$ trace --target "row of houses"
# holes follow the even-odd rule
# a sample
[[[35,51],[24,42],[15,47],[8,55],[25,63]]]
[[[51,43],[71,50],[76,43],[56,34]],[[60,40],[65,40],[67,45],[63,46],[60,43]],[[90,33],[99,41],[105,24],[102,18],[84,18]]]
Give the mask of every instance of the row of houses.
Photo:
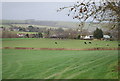
[[[85,36],[81,36],[80,39],[87,40],[93,40],[94,38],[94,36],[92,35],[87,35]],[[51,35],[50,38],[59,38],[64,39],[69,38],[64,35]],[[111,36],[107,35],[103,35],[103,38],[101,39],[106,40],[110,40],[111,38]]]
[[[68,37],[65,35],[62,34],[58,35],[54,34],[47,37],[52,38],[67,39]],[[87,36],[82,36],[79,38],[86,40],[93,40],[94,38],[94,36],[92,35],[85,35]],[[111,39],[111,36],[107,35],[103,35],[103,39],[102,37],[103,40],[107,40]],[[17,34],[17,36],[21,37],[19,38],[23,37],[26,37],[28,35],[26,34],[21,34],[23,33],[19,34],[21,33]],[[38,37],[37,34],[28,34],[30,38],[33,37],[31,38]],[[44,35],[43,38],[45,38]]]
[[[87,40],[94,39],[94,36],[92,35],[87,35],[85,36],[81,36],[82,39],[87,39],[85,40],[89,39]],[[112,36],[107,35],[103,35],[103,39],[105,40],[109,40],[111,37]]]

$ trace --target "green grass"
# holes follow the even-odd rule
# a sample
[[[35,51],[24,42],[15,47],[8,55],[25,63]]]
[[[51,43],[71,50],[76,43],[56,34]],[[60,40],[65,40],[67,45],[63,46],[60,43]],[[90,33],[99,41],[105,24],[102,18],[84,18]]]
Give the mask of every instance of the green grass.
[[[38,32],[17,32],[17,34],[38,34]]]
[[[118,52],[117,50],[99,51],[71,51],[45,50],[25,50],[7,49],[3,49],[2,62],[2,66],[3,76],[2,74],[3,79],[117,79],[118,77],[117,62],[118,64]],[[2,40],[3,47],[25,47],[44,48],[88,48],[105,47],[114,48],[112,47],[117,47],[117,41],[92,41],[92,44],[89,44],[85,45],[84,42],[88,42],[91,40],[67,40],[47,39],[27,38],[6,38]],[[58,42],[58,44],[55,44],[55,42]],[[106,44],[109,44],[109,46],[106,46]]]
[[[38,32],[24,32],[12,31],[2,31],[4,32],[12,34],[38,34]]]
[[[39,50],[41,51],[33,50],[20,50],[4,49],[3,52],[3,68],[3,79],[116,79],[118,78],[117,73],[117,58],[118,51],[53,51],[47,50],[49,51]]]
[[[49,28],[57,29],[60,27],[47,26],[40,25],[36,25],[32,24],[33,27],[44,28],[51,29]],[[10,24],[13,26],[17,27],[28,28],[26,27],[31,26],[31,24]],[[8,25],[0,25],[0,27],[4,27],[8,28],[12,26]],[[65,28],[63,27],[64,30],[67,30],[69,28]]]
[[[113,48],[118,46],[118,42],[116,41],[95,41],[97,40],[92,41],[92,44],[84,44],[84,42],[88,42],[92,40],[67,40],[69,39],[64,40],[50,39],[45,39],[31,38],[5,38],[7,39],[3,39],[2,44],[3,42],[3,47],[27,47],[42,48],[81,48],[79,49],[84,48],[89,48],[104,47]],[[106,44],[109,44],[109,46],[106,46]],[[55,44],[56,41],[58,44]]]

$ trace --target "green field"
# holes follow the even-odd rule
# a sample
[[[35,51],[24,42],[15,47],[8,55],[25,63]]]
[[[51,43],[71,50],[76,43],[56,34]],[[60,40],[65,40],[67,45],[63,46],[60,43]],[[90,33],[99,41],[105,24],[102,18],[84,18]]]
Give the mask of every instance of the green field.
[[[38,34],[38,32],[17,32],[17,34]]]
[[[11,50],[5,49],[7,50],[3,50],[3,79],[113,79],[118,78],[117,75],[117,51],[44,51],[18,50]]]
[[[116,41],[98,41],[84,40],[72,40],[66,39],[62,40],[52,39],[45,39],[31,38],[25,39],[27,38],[14,38],[8,39],[10,38],[6,39],[8,38],[4,39],[3,40],[3,47],[27,47],[42,48],[81,48],[79,49],[84,48],[94,48],[101,47],[114,48],[118,46],[118,42]],[[87,43],[90,41],[93,43],[91,44],[84,44],[84,42],[88,42]],[[55,44],[56,41],[58,44]],[[107,43],[109,46],[106,46]]]
[[[24,50],[18,49],[20,50],[14,49],[3,49],[2,58],[2,64],[3,76],[2,74],[3,79],[118,79],[118,70],[117,66],[118,60],[118,52],[117,50],[91,51],[69,51],[61,50],[63,51],[57,50]],[[18,39],[3,39],[3,47],[24,47],[47,48],[86,48],[103,47],[108,47],[110,48],[117,47],[117,42],[115,41],[92,41],[92,44],[88,44],[86,45],[85,46],[84,41],[89,42],[89,39],[88,41],[84,40],[63,40],[49,39],[45,39],[21,38]],[[53,42],[57,41],[58,43],[57,45]],[[108,46],[106,46],[106,43],[110,45]]]
[[[9,25],[5,24],[7,25],[1,25],[0,23],[0,27],[10,28],[12,26],[10,25],[17,27],[28,28],[26,27],[32,26],[30,25],[32,24],[13,24]],[[38,25],[32,25],[34,27],[42,28],[51,29],[49,28],[58,29],[59,27],[48,26]],[[68,28],[63,27],[64,30],[67,30]]]

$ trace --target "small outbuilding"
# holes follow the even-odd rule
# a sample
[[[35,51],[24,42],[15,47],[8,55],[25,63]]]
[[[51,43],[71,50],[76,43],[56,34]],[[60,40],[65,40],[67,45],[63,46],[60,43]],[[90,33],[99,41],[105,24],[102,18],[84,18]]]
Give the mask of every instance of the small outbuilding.
[[[111,36],[107,35],[103,35],[103,39],[106,40],[110,40]]]
[[[83,38],[87,40],[92,40],[94,38],[93,35],[88,35]]]

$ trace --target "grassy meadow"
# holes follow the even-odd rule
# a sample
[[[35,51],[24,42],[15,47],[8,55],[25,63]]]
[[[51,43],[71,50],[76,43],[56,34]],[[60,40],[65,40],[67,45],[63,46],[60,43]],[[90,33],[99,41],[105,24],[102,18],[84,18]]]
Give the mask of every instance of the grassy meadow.
[[[2,78],[5,79],[118,79],[118,71],[117,67],[118,59],[118,51],[116,50],[106,50],[86,51],[75,51],[55,50],[32,50],[12,49],[3,49],[2,54],[2,65],[3,73]],[[89,42],[90,40],[63,40],[49,39],[45,39],[25,38],[15,38],[7,39],[9,38],[5,39],[2,39],[3,48],[4,47],[25,47],[44,48],[88,48],[103,47],[107,47],[112,48],[117,47],[117,41],[90,41],[93,43],[91,44],[84,44],[84,42]],[[55,44],[56,41],[59,44]],[[106,44],[109,44],[109,46],[106,46]]]
[[[80,48],[78,49],[87,48],[92,48],[103,47],[110,48],[114,48],[118,46],[118,42],[116,41],[104,41],[92,40],[94,41],[89,40],[74,40],[66,39],[62,40],[54,39],[45,39],[31,38],[4,38],[2,43],[3,45],[3,47],[27,47],[42,48]],[[91,44],[88,43],[89,42],[91,41],[93,43]],[[85,43],[83,42],[88,42],[87,43],[88,44],[83,44]],[[107,44],[110,46],[105,45]],[[57,42],[57,44],[54,43]]]
[[[14,50],[7,49],[3,50],[3,79],[117,79],[117,51],[50,51],[52,50],[47,51],[23,50]]]

